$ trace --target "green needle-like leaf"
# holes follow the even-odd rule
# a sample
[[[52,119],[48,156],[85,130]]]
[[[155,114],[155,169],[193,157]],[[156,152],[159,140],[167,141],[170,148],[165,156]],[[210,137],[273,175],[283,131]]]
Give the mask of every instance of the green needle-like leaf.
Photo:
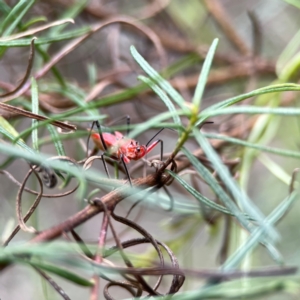
[[[37,268],[57,275],[65,279],[81,286],[89,287],[94,285],[94,282],[76,274],[75,273],[68,270],[59,266],[60,265],[52,265],[39,262],[35,261],[29,261],[28,264]]]
[[[269,224],[265,220],[264,216],[255,205],[248,197],[245,192],[240,189],[228,170],[228,169],[222,162],[220,158],[217,154],[213,148],[209,143],[197,129],[194,129],[193,132],[196,140],[199,144],[208,158],[211,162],[213,166],[220,178],[226,186],[228,190],[235,199],[238,204],[245,210],[245,212],[255,219],[256,219],[260,226],[265,229],[267,234],[272,240],[276,240],[278,237],[276,230]]]
[[[18,132],[11,126],[7,120],[0,116],[0,133],[2,133],[2,134],[13,142],[15,139],[15,138],[19,136]],[[21,139],[19,139],[16,144],[20,147],[27,151],[31,153],[35,153],[35,151],[25,144],[25,142]]]
[[[181,185],[184,188],[191,194],[199,201],[205,205],[209,207],[222,213],[227,214],[233,216],[235,216],[231,211],[213,201],[204,196],[196,190],[179,176],[175,173],[170,170],[167,170],[169,174],[171,174]],[[250,218],[246,216],[247,219],[251,219]]]
[[[182,126],[182,125],[181,121],[179,117],[176,113],[176,110],[172,102],[159,86],[155,84],[152,80],[147,78],[143,76],[139,76],[138,78],[149,86],[160,98],[165,104],[170,112],[172,113],[172,116],[175,124]]]
[[[24,0],[20,0],[9,13],[0,26],[0,32],[3,36],[7,36],[11,34],[19,23],[30,8],[34,3],[34,0],[28,1]]]
[[[153,69],[143,57],[139,54],[134,46],[130,46],[130,50],[133,57],[140,66],[152,80],[160,86],[176,103],[182,110],[186,110],[187,108],[185,104],[185,102],[182,96],[172,87],[170,83],[165,80],[158,72]]]
[[[207,133],[203,133],[203,134],[206,138],[213,139],[217,139],[226,141],[236,145],[240,145],[249,148],[256,149],[263,152],[266,152],[292,158],[300,158],[300,153],[296,151],[281,149],[278,148],[265,146],[246,141],[228,136],[216,134]]]
[[[199,78],[195,91],[192,102],[194,106],[200,110],[200,107],[202,98],[207,80],[208,76],[216,49],[218,44],[218,39],[215,39],[212,44],[206,56]]]
[[[262,227],[258,227],[258,228],[254,230],[248,240],[236,250],[236,252],[231,255],[221,268],[224,270],[229,270],[235,268],[240,264],[242,259],[257,245],[261,239],[265,234],[265,232]],[[286,199],[279,205],[277,207],[265,220],[270,224],[275,224],[290,208],[293,203],[299,196],[295,191]]]

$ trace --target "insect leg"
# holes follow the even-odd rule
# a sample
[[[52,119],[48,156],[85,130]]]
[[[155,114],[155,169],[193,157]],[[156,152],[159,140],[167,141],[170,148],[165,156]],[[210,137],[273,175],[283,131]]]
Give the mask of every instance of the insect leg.
[[[147,146],[147,153],[148,153],[160,143],[160,159],[162,162],[163,158],[163,141],[159,139],[159,140],[154,141],[148,148]]]
[[[103,135],[100,123],[98,122],[100,121],[95,121],[94,120],[93,125],[95,124],[98,130],[100,138],[102,144],[104,149],[105,149],[106,152],[107,150],[107,146],[103,137]]]
[[[100,138],[106,152],[107,148],[106,143],[104,141],[102,132],[100,124],[98,121],[93,121],[92,124],[87,140],[87,150],[86,157],[88,157],[88,150],[89,142],[94,126],[95,126],[95,124],[98,129],[99,134]],[[95,148],[93,152],[95,155]]]
[[[106,161],[105,160],[104,156],[107,156],[103,153],[101,156],[101,157],[103,164],[104,168],[108,178],[110,179],[110,177]]]
[[[212,124],[215,122],[211,121],[205,121],[204,123],[200,124],[199,129],[201,129],[204,125],[208,124]]]
[[[147,142],[146,147],[148,146],[153,139],[165,129],[166,128],[163,128],[161,129]]]
[[[150,146],[148,146],[153,139],[165,129],[166,128],[163,128],[161,129],[148,141],[146,145],[147,151],[148,154],[155,146],[156,148],[156,146],[159,142],[161,146],[160,152],[161,156],[161,162],[163,159],[163,141],[159,139],[159,140],[154,141]]]
[[[126,174],[129,181],[131,188],[132,186],[132,184],[128,169],[124,160],[124,158],[123,154],[121,154],[120,159],[122,163]]]

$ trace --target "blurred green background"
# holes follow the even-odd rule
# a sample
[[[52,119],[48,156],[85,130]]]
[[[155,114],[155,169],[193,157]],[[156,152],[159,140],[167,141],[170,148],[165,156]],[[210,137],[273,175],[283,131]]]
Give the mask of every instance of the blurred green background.
[[[137,85],[137,76],[143,73],[130,54],[129,47],[133,44],[155,70],[165,70],[169,81],[183,96],[190,103],[206,53],[214,38],[220,39],[203,98],[203,108],[228,98],[275,83],[299,83],[299,48],[300,6],[298,1],[260,0],[245,1],[235,0],[212,1],[190,0],[173,0],[143,1],[139,0],[99,1],[82,1],[54,0],[49,1],[32,1],[19,26],[11,33],[2,30],[2,35],[22,32],[34,27],[65,18],[73,18],[76,23],[58,26],[37,33],[36,54],[32,74],[37,74],[50,61],[92,26],[101,22],[114,22],[92,35],[55,64],[56,69],[38,78],[40,111],[48,115],[54,115],[113,94]],[[220,249],[227,238],[229,256],[244,240],[239,225],[232,221],[229,228],[229,238],[225,236],[225,218],[211,211],[207,216],[200,210],[193,213],[180,213],[176,211],[166,211],[158,199],[157,203],[144,201],[132,213],[130,218],[148,230],[158,240],[167,242],[178,258],[180,267],[194,270],[215,269],[220,266]],[[253,152],[254,156],[246,172],[243,168],[244,148],[238,146],[225,144],[218,152],[223,159],[239,159],[232,172],[260,210],[267,216],[289,193],[288,183],[293,170],[299,166],[299,159],[264,153]],[[20,265],[14,265],[0,273],[0,299],[61,299],[33,269]],[[300,294],[298,275],[289,277],[234,281],[233,295],[229,289],[212,299],[298,299]],[[132,97],[124,96],[119,102],[95,108],[95,112],[108,117],[101,123],[107,126],[114,120],[128,114],[133,124],[141,123],[167,110],[157,96],[148,90],[135,93]],[[299,151],[300,122],[297,116],[272,116],[266,122],[266,126],[254,142],[283,149]],[[59,199],[43,199],[29,223],[41,231],[61,222],[84,207],[87,204],[73,195]],[[28,61],[29,44],[5,47],[1,43],[0,86],[4,93],[18,84],[24,75]],[[300,266],[299,200],[292,208],[277,226],[281,238],[277,245],[287,266]],[[15,201],[18,187],[2,174],[0,184],[0,218],[1,238],[3,242],[16,224]],[[212,117],[214,124],[204,126],[202,132],[227,134],[234,129],[241,129],[240,139],[249,140],[249,134],[254,132],[264,118],[253,119],[253,124],[247,128],[250,117],[234,115]],[[67,155],[77,160],[85,159],[86,130],[90,125],[93,114],[89,114],[90,121],[80,123],[73,121],[80,128],[78,135],[63,142]],[[298,107],[299,96],[297,92],[285,92],[245,100],[248,104]],[[103,216],[98,215],[79,227],[77,231],[87,243],[96,244]],[[265,248],[259,245],[244,264],[242,268],[265,267],[275,265]],[[89,288],[77,286],[54,275],[71,299],[87,299],[91,296]],[[21,183],[28,169],[28,163],[19,159],[4,167]],[[174,182],[169,189],[178,202],[198,204],[179,184]],[[21,119],[4,111],[0,112],[19,133],[31,125],[30,119]],[[164,152],[171,152],[176,144],[176,133],[165,129],[159,137],[164,141]],[[208,282],[204,279],[188,277],[180,291],[197,290]],[[55,149],[46,130],[39,129],[39,140],[47,139],[51,142],[41,146],[40,152],[55,155]],[[185,180],[196,183],[207,197],[216,198],[202,181],[193,174],[182,175]],[[0,1],[1,23],[5,20],[10,9],[17,5],[19,1]],[[30,91],[8,103],[30,109]],[[151,129],[136,138],[141,144],[146,144],[158,129]],[[150,247],[138,246],[132,252],[141,253],[148,258],[155,256]],[[133,202],[123,201],[117,208],[117,213],[126,214]],[[12,243],[29,241],[31,235],[20,231]],[[23,210],[27,210],[35,197],[25,194],[23,198]],[[136,177],[142,173],[142,163],[138,171],[131,171],[138,162],[130,164],[129,172]],[[199,147],[191,138],[185,146],[192,151]],[[135,232],[129,230],[122,236],[123,240],[138,236]],[[114,295],[123,299],[130,296],[125,292],[116,289]],[[31,177],[27,186],[33,189],[39,189],[36,181]],[[103,173],[101,161],[93,166]],[[163,285],[166,290],[171,281],[169,276]],[[114,245],[110,231],[107,245]],[[0,153],[1,163],[6,162],[7,156]],[[115,223],[118,232],[122,232],[124,226]],[[38,45],[39,41],[48,38],[49,42]],[[77,181],[73,179],[69,186],[75,187]],[[249,293],[249,297],[243,296],[243,288]],[[63,32],[73,32],[67,39]],[[31,146],[30,135],[26,142]],[[183,124],[188,125],[187,119],[183,119]],[[104,299],[101,291],[98,299]],[[159,154],[158,148],[152,154]],[[45,188],[48,193],[54,192]]]

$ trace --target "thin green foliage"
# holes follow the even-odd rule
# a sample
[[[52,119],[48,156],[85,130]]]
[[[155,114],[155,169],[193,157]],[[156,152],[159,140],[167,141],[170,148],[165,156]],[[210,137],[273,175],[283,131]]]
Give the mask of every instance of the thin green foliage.
[[[82,27],[82,28],[74,30],[70,30],[68,31],[55,36],[47,37],[41,37],[36,40],[35,45],[38,45],[51,44],[55,42],[58,42],[76,38],[81,36],[90,32],[90,27]],[[0,46],[3,47],[26,47],[30,46],[31,40],[32,39],[27,38],[25,39],[10,40],[8,41],[4,40],[0,40]]]
[[[35,2],[34,0],[26,1],[21,0],[16,5],[11,11],[10,14],[12,14],[11,18],[15,18],[14,19],[7,27],[6,29],[4,26],[4,31],[1,30],[2,34],[2,36],[7,36],[11,34],[16,28],[26,14],[31,8],[34,4]],[[12,20],[10,19],[11,20],[7,20],[7,23],[8,23]],[[7,19],[10,17],[8,15]]]
[[[29,265],[48,272],[56,275],[60,277],[68,280],[75,284],[85,287],[90,287],[94,285],[94,283],[92,280],[88,280],[85,278],[65,268],[63,268],[58,265],[54,265],[42,263],[37,261],[32,261],[32,260],[27,263]],[[25,262],[26,264],[26,261],[22,261]]]
[[[300,114],[300,109],[296,108],[286,108],[280,107],[276,108],[248,106],[243,105],[245,106],[235,106],[226,108],[218,109],[211,111],[202,113],[201,116],[208,116],[205,118],[207,118],[220,115],[237,114],[272,114],[276,115],[295,116],[299,116]]]
[[[267,232],[267,234],[270,238],[275,240],[278,239],[278,235],[275,229],[269,224],[265,221],[265,217],[248,197],[244,191],[240,190],[237,184],[231,176],[229,172],[227,167],[223,164],[220,158],[212,147],[199,131],[195,129],[193,133],[194,133],[195,138],[199,145],[203,150],[206,155],[210,160],[216,171],[236,201],[245,211],[248,214],[257,220],[262,228]]]
[[[266,233],[262,227],[257,227],[251,234],[251,235],[244,245],[241,245],[236,251],[236,252],[231,255],[223,265],[222,268],[225,271],[238,267],[244,257],[252,251],[254,247],[258,244],[261,239]],[[272,213],[266,218],[265,222],[270,224],[274,224],[283,217],[290,208],[294,201],[299,197],[298,193],[294,192],[286,199],[282,203],[276,207]],[[275,255],[278,255],[275,247],[273,250]]]
[[[285,292],[291,292],[291,289],[295,294],[299,288],[299,284],[293,280],[288,278],[281,278],[277,279],[271,278],[251,278],[247,279],[247,285],[245,288],[245,278],[236,280],[224,282],[220,284],[213,284],[204,286],[203,288],[176,294],[171,298],[176,300],[221,299],[219,300],[228,299],[254,299],[258,297],[264,299],[268,295],[273,293],[278,294],[280,291]],[[162,300],[164,297],[157,297],[157,299]]]
[[[229,211],[238,219],[242,226],[243,226],[250,231],[251,231],[251,224],[237,206],[230,198],[217,181],[212,175],[206,167],[202,164],[194,157],[192,153],[185,148],[182,148],[183,153],[185,154],[191,163],[196,169],[199,174],[205,181],[210,187]]]
[[[64,11],[64,12],[60,17],[60,19],[75,19],[85,7],[87,3],[87,0],[78,0],[80,1],[76,1],[74,4]],[[67,24],[62,25],[64,26],[55,27],[51,28],[51,29],[48,34],[49,37],[53,37],[61,35],[63,30],[64,30],[67,25]]]
[[[47,128],[50,133],[51,137],[51,141],[52,141],[56,149],[58,155],[62,156],[66,156],[66,153],[63,145],[61,141],[61,139],[57,131],[53,125],[47,125]],[[41,144],[40,142],[39,140],[39,144]]]
[[[240,95],[227,99],[216,104],[210,106],[202,111],[198,116],[199,120],[198,120],[197,124],[200,124],[208,118],[213,115],[223,114],[227,113],[236,113],[239,109],[241,114],[244,106],[241,107],[229,108],[229,110],[222,110],[225,108],[233,105],[250,98],[266,94],[287,91],[300,91],[300,85],[291,83],[286,83],[282,84],[277,84],[257,89],[253,91]],[[248,107],[243,111],[246,113],[260,113],[259,110],[263,113],[276,113],[276,109],[274,112],[271,108],[265,107]],[[285,108],[282,108],[283,110],[282,114],[284,114]],[[287,108],[286,115],[289,111]],[[217,114],[214,113],[217,112]],[[292,112],[289,113],[292,114]]]
[[[38,16],[40,17],[35,17],[31,19],[27,22],[24,24],[22,24],[22,30],[26,30],[33,25],[40,22],[46,22],[47,20],[48,19],[44,16]]]
[[[0,26],[0,31],[1,35],[6,36],[10,35],[14,30],[20,21],[24,16],[30,7],[33,5],[34,1],[28,1],[22,0],[17,3],[13,9],[11,9],[9,13],[3,21]],[[8,9],[6,6],[6,10]]]
[[[143,57],[139,54],[134,46],[131,46],[130,49],[132,55],[137,62],[140,66],[147,74],[150,78],[160,86],[173,100],[182,110],[186,110],[186,107],[185,102],[182,96],[157,72],[153,69]]]
[[[282,73],[285,73],[284,70],[288,65],[288,64],[293,63],[292,60],[295,55],[297,55],[298,47],[299,49],[300,37],[300,29],[291,40],[282,52],[280,56],[278,58],[276,64],[276,72],[279,77]]]
[[[18,132],[14,129],[15,128],[8,123],[4,118],[0,116],[0,132],[7,138],[14,142],[15,138],[19,136]],[[16,143],[17,145],[26,151],[31,152],[29,153],[34,153],[34,150],[29,147],[22,139],[18,139],[18,140]]]
[[[17,147],[0,143],[0,151],[4,154],[17,158],[22,158],[33,163],[66,172],[72,175],[77,178],[80,183],[79,188],[79,198],[83,199],[86,191],[86,180],[89,176],[90,180],[99,177],[99,173],[93,172],[89,170],[83,174],[76,166],[72,166],[68,163],[63,161],[52,161],[48,159],[52,156],[41,155],[43,154],[38,154],[32,150],[30,151],[20,151]]]
[[[166,94],[164,93],[162,89],[160,89],[158,85],[157,85],[151,80],[143,76],[139,76],[138,78],[152,88],[152,89],[160,98],[165,104],[170,112],[172,113],[172,116],[175,124],[177,124],[179,128],[182,126],[181,120],[180,119],[173,104]]]
[[[300,3],[296,0],[283,0],[286,2],[292,5],[293,5],[299,9],[300,9]]]
[[[216,139],[221,140],[232,143],[233,144],[243,146],[249,148],[255,149],[264,152],[266,152],[279,155],[279,156],[283,156],[293,158],[300,158],[300,153],[296,151],[281,149],[274,147],[265,146],[255,143],[250,142],[235,138],[223,135],[217,134],[207,133],[203,133],[203,135],[207,138],[212,139]]]
[[[207,80],[208,75],[211,67],[214,55],[215,52],[218,44],[218,39],[215,39],[212,44],[208,52],[201,71],[197,85],[195,91],[192,101],[193,105],[199,109],[200,110],[201,101],[202,99]]]
[[[177,112],[170,112],[170,111],[162,113],[150,119],[136,127],[130,134],[130,137],[134,137],[151,128],[157,128],[157,126],[161,127],[165,127],[161,124],[160,125],[161,122],[167,120],[172,117],[173,117],[175,113],[178,116],[185,115],[185,112],[180,110],[175,111]]]
[[[9,15],[9,14],[11,10],[11,9],[4,1],[0,1],[0,10],[3,14],[8,15]],[[1,24],[2,26],[2,23]]]
[[[168,169],[168,173],[172,175],[181,185],[184,188],[200,202],[209,207],[215,210],[228,215],[235,216],[235,214],[231,212],[233,211],[228,209],[224,207],[209,199],[200,193],[194,188],[185,181],[179,176],[175,173],[169,170]],[[218,187],[215,183],[211,183],[215,192],[216,191]],[[222,199],[224,196],[224,192],[222,192]],[[250,217],[244,216],[246,217],[246,219]],[[187,154],[187,149],[186,152]]]
[[[249,238],[234,249],[220,269],[220,274],[229,274],[238,268],[258,244],[265,246],[277,264],[282,264],[283,259],[276,247],[278,236],[275,225],[284,218],[298,196],[294,191],[266,217],[247,195],[247,181],[253,162],[261,151],[292,158],[300,158],[296,151],[285,150],[267,146],[275,135],[280,120],[270,115],[288,116],[300,116],[300,109],[293,107],[279,107],[280,103],[279,93],[285,91],[300,91],[300,85],[285,82],[298,72],[299,58],[297,50],[297,35],[285,50],[277,64],[277,70],[281,74],[280,83],[260,88],[219,102],[201,110],[204,92],[219,40],[214,40],[207,53],[192,99],[186,99],[163,77],[168,77],[203,61],[203,51],[195,48],[191,53],[159,73],[138,52],[134,46],[129,49],[133,57],[148,77],[138,76],[142,83],[118,92],[108,93],[92,101],[87,101],[89,94],[86,82],[82,85],[64,75],[63,65],[51,65],[54,78],[39,77],[41,73],[36,72],[39,84],[32,77],[31,86],[26,92],[31,91],[31,107],[28,94],[21,98],[14,99],[10,104],[24,107],[34,113],[49,117],[47,121],[32,121],[32,126],[19,133],[12,124],[0,116],[0,130],[1,136],[0,151],[6,158],[2,164],[3,168],[18,159],[52,170],[65,182],[59,188],[66,186],[73,177],[79,184],[77,196],[82,204],[84,199],[102,198],[103,193],[110,192],[112,196],[120,195],[135,204],[143,200],[145,206],[156,207],[159,211],[173,209],[172,213],[181,220],[178,232],[183,234],[176,239],[177,247],[172,236],[169,245],[174,246],[174,258],[181,249],[185,249],[198,232],[199,211],[203,204],[216,218],[216,224],[223,213],[234,218],[242,228],[237,228],[239,232],[249,231]],[[177,130],[179,138],[173,139],[170,160],[174,159],[179,166],[190,164],[192,173],[197,172],[197,177],[201,177],[219,203],[214,202],[175,172],[177,168],[164,170],[165,165],[152,163],[159,171],[156,178],[158,183],[168,175],[175,180],[180,192],[172,190],[158,191],[146,184],[140,189],[122,182],[109,179],[97,168],[83,169],[82,165],[84,157],[80,157],[81,162],[75,165],[67,161],[60,160],[44,154],[40,146],[49,143],[54,145],[58,156],[66,157],[70,151],[66,151],[64,142],[69,139],[75,142],[82,137],[86,140],[88,134],[85,123],[106,118],[99,110],[127,102],[144,91],[149,91],[149,86],[168,109],[157,112],[144,122],[138,121],[128,126],[116,126],[109,128],[107,132],[131,129],[130,137],[135,137],[152,128],[164,128],[169,127]],[[108,273],[113,279],[121,272],[116,268],[112,268],[80,258],[77,251],[79,244],[28,244],[16,245],[12,242],[6,249],[0,249],[0,261],[3,265],[16,263],[40,269],[84,287],[93,286],[94,282],[84,276],[98,275],[105,278]],[[30,27],[40,21],[46,21],[44,16],[26,16],[35,1],[20,1],[12,8],[0,1],[0,10],[5,16],[0,25],[0,30],[3,36],[0,40],[1,54],[13,47],[23,47],[31,44],[31,36],[40,33],[36,43],[39,62],[35,68],[42,70],[54,57],[48,50],[55,42],[58,48],[61,42],[87,36],[94,31],[91,26],[81,25],[78,21],[75,29],[70,30],[66,28],[71,20],[63,20],[48,24],[48,28]],[[291,283],[284,278],[279,280],[266,279],[264,285],[254,281],[253,286],[240,289],[240,280],[232,280],[219,284],[207,285],[194,291],[188,290],[183,293],[172,295],[172,299],[194,299],[255,297],[256,294],[270,293],[281,289],[287,291]],[[198,130],[209,118],[235,114],[268,114],[267,118],[259,117],[247,140],[215,134],[203,134]],[[223,140],[231,144],[243,146],[241,165],[235,168],[242,173],[236,181],[221,157],[225,152],[213,148],[206,138]],[[48,123],[52,120],[83,123],[80,130],[67,134],[59,134],[55,127]],[[265,164],[269,171],[286,183],[290,178],[284,168],[262,155],[259,159]],[[76,18],[87,6],[89,1],[81,0],[66,8],[60,15],[64,18]],[[57,107],[39,101],[39,93],[49,96],[56,94],[73,102],[70,106],[58,103]],[[96,87],[101,76],[96,61],[88,69],[88,80],[89,88]],[[195,157],[187,145],[188,139],[193,139],[197,146],[202,149],[207,161]],[[266,95],[266,99],[258,99],[254,105],[241,105],[245,99]],[[95,245],[88,245],[88,249],[94,253],[107,252]],[[51,136],[40,136],[43,130],[46,126]],[[187,221],[192,220],[193,228],[186,229]],[[78,267],[84,274],[69,270]],[[27,139],[32,138],[32,147],[28,146]],[[138,173],[132,172],[132,178],[138,178]],[[129,253],[132,258],[137,260],[139,256]],[[181,150],[183,154],[182,160],[177,155]],[[49,105],[52,109],[50,114],[46,111]],[[201,226],[207,221],[203,216]],[[214,226],[208,224],[218,230],[219,223]],[[66,53],[57,52],[63,57]],[[150,254],[145,263],[149,263]],[[164,144],[169,146],[169,140]]]

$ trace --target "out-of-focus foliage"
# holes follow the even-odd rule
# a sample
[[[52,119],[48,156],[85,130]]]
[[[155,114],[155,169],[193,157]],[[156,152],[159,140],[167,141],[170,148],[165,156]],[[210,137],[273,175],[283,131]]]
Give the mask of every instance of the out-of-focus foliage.
[[[293,299],[300,294],[297,272],[299,263],[298,205],[299,127],[299,4],[295,1],[182,0],[146,1],[0,1],[0,69],[0,176],[0,233],[2,245],[0,249],[0,299],[125,299],[131,296],[138,298],[148,295],[161,299],[168,295],[175,299]],[[102,125],[93,132],[106,133],[104,142],[115,142],[115,148],[107,149],[104,157],[92,147],[91,123],[97,120]],[[125,164],[124,153],[117,152],[134,147],[137,156],[142,148],[136,141],[149,148],[153,141],[156,147],[142,159]],[[106,174],[103,158],[110,175]]]

